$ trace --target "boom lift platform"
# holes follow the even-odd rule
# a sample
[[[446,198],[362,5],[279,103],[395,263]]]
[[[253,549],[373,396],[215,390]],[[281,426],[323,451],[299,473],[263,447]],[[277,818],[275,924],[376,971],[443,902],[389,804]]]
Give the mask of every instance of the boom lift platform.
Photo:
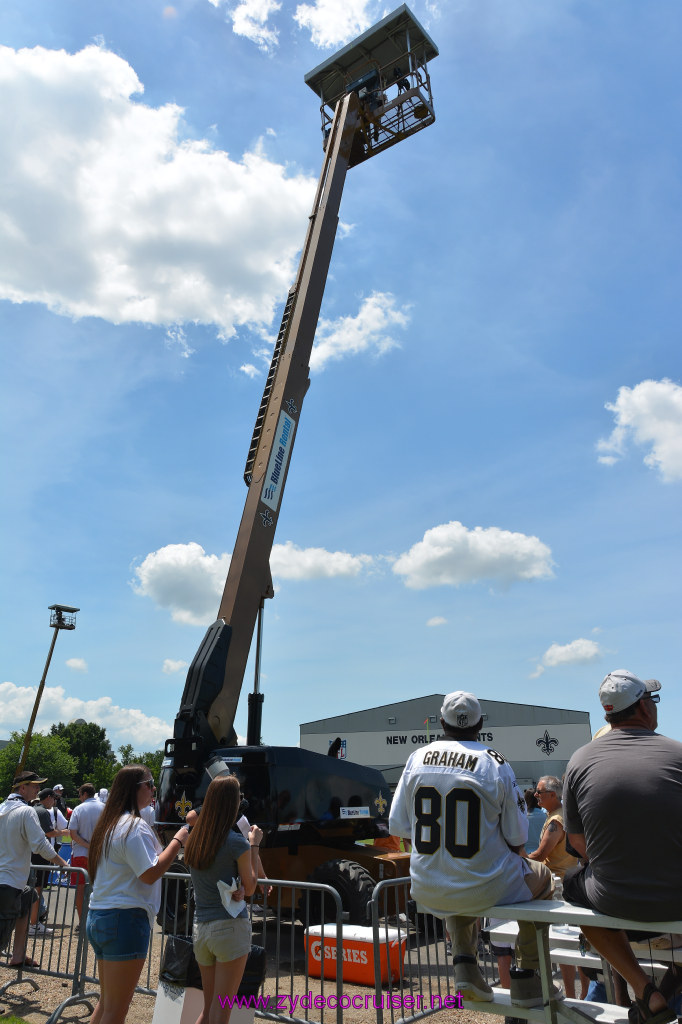
[[[264,600],[274,596],[269,560],[304,398],[309,386],[309,362],[338,224],[338,213],[347,170],[426,127],[435,117],[427,64],[439,51],[405,4],[304,77],[321,101],[324,159],[296,279],[288,294],[246,462],[244,477],[248,493],[216,621],[207,631],[189,669],[172,739],[167,740],[159,787],[158,824],[172,829],[202,802],[210,777],[205,766],[222,757],[238,777],[249,806],[248,817],[262,828],[267,838],[260,855],[270,877],[323,881],[338,887],[348,918],[364,924],[365,907],[375,880],[407,873],[407,856],[387,855],[356,843],[360,840],[386,835],[390,792],[381,772],[304,750],[260,745],[263,696],[259,689],[260,642],[257,651],[256,685],[250,696],[247,746],[238,747],[234,721],[256,622],[260,639]]]

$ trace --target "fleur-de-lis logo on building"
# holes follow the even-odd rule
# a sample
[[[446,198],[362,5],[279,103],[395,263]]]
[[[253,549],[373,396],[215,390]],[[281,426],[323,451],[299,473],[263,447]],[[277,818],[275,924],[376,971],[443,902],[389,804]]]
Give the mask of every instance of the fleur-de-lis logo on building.
[[[546,756],[550,756],[559,744],[558,739],[550,736],[546,728],[543,737],[537,739],[536,744]]]
[[[174,804],[175,808],[180,818],[184,820],[192,807],[192,803],[186,797],[185,791],[184,790],[181,799]]]

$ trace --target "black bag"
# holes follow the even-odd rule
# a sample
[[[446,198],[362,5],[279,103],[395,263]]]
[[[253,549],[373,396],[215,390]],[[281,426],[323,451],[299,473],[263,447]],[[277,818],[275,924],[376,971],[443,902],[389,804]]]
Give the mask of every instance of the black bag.
[[[199,967],[194,955],[192,937],[179,935],[168,935],[167,938],[160,970],[160,980],[179,986],[202,989],[202,981]]]
[[[199,967],[193,952],[192,936],[168,935],[160,971],[160,980],[182,987],[188,987],[202,989],[202,981]],[[252,944],[238,992],[238,996],[256,996],[265,978],[266,970],[266,952],[264,947]]]
[[[240,996],[257,996],[260,987],[265,979],[266,969],[266,952],[264,947],[258,945],[252,944],[245,967],[243,976],[237,994]]]

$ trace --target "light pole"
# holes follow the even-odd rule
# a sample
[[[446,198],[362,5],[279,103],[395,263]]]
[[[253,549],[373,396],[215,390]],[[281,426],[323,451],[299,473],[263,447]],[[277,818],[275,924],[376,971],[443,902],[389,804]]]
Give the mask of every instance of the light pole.
[[[76,626],[76,613],[81,609],[69,606],[55,604],[48,607],[51,612],[50,625],[54,631],[43,673],[38,689],[27,731],[25,735],[18,765],[15,773],[15,777],[23,771],[31,740],[33,728],[37,715],[43,692],[49,667],[59,630],[64,629],[73,630]]]

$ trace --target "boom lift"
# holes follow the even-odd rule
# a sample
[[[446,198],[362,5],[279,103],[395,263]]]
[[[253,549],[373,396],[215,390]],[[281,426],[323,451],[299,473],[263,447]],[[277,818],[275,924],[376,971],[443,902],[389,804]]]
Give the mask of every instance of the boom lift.
[[[158,823],[173,826],[202,801],[210,776],[204,769],[217,758],[225,759],[239,779],[249,806],[248,817],[266,832],[261,858],[270,877],[324,881],[337,887],[350,920],[364,921],[365,907],[375,880],[407,873],[407,857],[376,854],[356,841],[386,834],[390,792],[381,772],[304,750],[260,745],[262,698],[257,682],[249,698],[247,746],[237,746],[234,721],[253,633],[258,620],[259,641],[264,600],[274,596],[269,561],[303,401],[309,385],[309,362],[337,228],[340,203],[347,170],[434,122],[435,118],[427,62],[438,54],[437,48],[405,4],[304,77],[321,100],[324,159],[295,283],[289,291],[243,474],[248,493],[216,621],[207,631],[189,669],[172,739],[166,741],[157,812]]]

